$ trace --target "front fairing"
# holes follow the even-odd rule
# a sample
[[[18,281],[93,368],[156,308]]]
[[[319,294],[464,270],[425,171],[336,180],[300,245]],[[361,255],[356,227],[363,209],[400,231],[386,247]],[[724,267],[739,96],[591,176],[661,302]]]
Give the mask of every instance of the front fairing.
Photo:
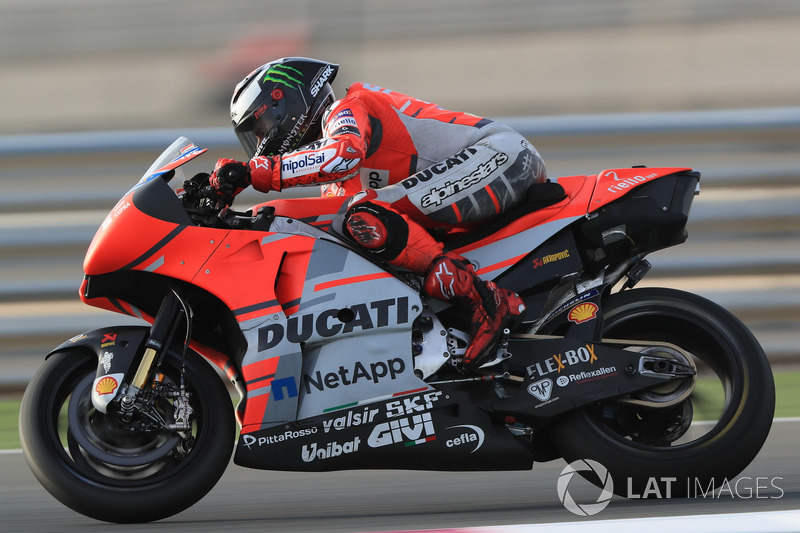
[[[138,182],[116,205],[107,216],[94,236],[84,260],[84,271],[87,277],[127,270],[152,270],[169,260],[179,272],[178,277],[189,280],[226,234],[227,230],[207,229],[209,236],[207,246],[186,250],[179,256],[168,257],[163,253],[168,244],[173,244],[169,248],[173,250],[183,248],[174,244],[186,237],[181,235],[192,223],[175,192],[169,185],[170,179],[183,177],[179,167],[204,152],[185,138],[181,138],[165,151]]]
[[[204,293],[201,305],[208,307],[210,301],[221,303],[239,322],[282,311],[282,304],[291,309],[298,296],[294,279],[314,247],[316,238],[302,235],[285,235],[250,229],[245,231],[194,224],[179,194],[169,184],[170,179],[184,183],[178,167],[202,152],[189,143],[186,152],[193,154],[188,157],[179,150],[151,169],[118,203],[106,218],[92,241],[84,262],[85,281],[81,290],[81,299],[89,305],[146,318],[156,313],[164,291],[180,286],[200,289],[195,294]],[[285,269],[280,283],[276,282],[281,266]]]
[[[180,208],[180,203],[174,193],[163,180],[154,180],[128,194],[116,205],[98,230],[89,248],[84,261],[84,274],[91,276],[126,270],[152,270],[168,261],[183,272],[179,277],[190,280],[227,231],[208,229],[209,234],[217,234],[216,239],[210,238],[205,249],[186,250],[185,254],[168,258],[164,252],[168,244],[172,250],[183,248],[179,244],[186,229],[192,224],[184,212],[180,211],[187,220],[178,222],[179,216],[172,217],[172,221],[150,215],[155,205],[173,200]]]

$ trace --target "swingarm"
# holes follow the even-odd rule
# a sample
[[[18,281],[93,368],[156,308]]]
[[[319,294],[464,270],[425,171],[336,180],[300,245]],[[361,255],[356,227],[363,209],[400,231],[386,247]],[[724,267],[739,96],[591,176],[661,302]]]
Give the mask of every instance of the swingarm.
[[[509,356],[499,366],[514,378],[516,392],[493,402],[496,410],[518,416],[551,417],[597,401],[612,398],[653,408],[665,408],[686,400],[694,388],[697,371],[690,355],[676,346],[667,343],[636,340],[604,339],[600,342],[541,335],[520,334],[511,336],[508,345]]]

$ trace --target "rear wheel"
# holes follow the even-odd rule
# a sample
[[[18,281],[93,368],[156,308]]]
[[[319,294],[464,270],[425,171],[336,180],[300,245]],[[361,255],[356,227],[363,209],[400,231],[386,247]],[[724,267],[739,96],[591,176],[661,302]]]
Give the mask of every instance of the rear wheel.
[[[78,512],[96,519],[120,523],[153,521],[176,514],[198,501],[215,485],[227,466],[233,448],[235,425],[231,400],[226,388],[214,370],[194,351],[187,354],[183,375],[191,414],[189,429],[180,431],[166,429],[149,417],[136,413],[131,417],[121,416],[113,401],[106,415],[94,409],[91,394],[98,357],[87,350],[73,349],[52,354],[33,377],[25,392],[20,409],[20,436],[25,456],[35,476],[56,499]],[[184,363],[178,354],[169,353],[162,366],[160,384],[152,392],[153,416],[172,423],[187,411],[182,399],[176,398]]]
[[[774,412],[775,394],[771,370],[761,347],[751,333],[738,319],[715,303],[693,294],[669,289],[645,288],[626,291],[609,296],[604,304],[603,338],[641,340],[670,343],[688,353],[698,372],[695,387],[688,399],[674,404],[675,387],[661,387],[639,398],[647,401],[637,402],[621,399],[598,402],[570,415],[555,429],[555,441],[567,462],[591,458],[605,466],[612,477],[616,494],[628,497],[684,497],[705,493],[719,487],[738,474],[754,459],[768,436]],[[659,406],[659,394],[666,400]]]

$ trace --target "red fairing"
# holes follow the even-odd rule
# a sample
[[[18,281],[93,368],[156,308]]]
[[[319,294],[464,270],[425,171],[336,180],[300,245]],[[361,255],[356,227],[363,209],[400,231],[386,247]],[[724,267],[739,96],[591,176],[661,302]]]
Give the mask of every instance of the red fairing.
[[[144,271],[188,282],[218,296],[233,312],[237,320],[244,321],[281,310],[283,305],[299,299],[306,267],[315,239],[301,235],[271,240],[272,232],[238,231],[175,224],[150,217],[137,209],[132,200],[132,194],[128,194],[110,213],[93,239],[84,262],[84,272],[89,276],[127,270]],[[86,299],[82,290],[82,297],[87,304],[120,312],[120,308],[104,298]],[[279,288],[275,283],[282,266],[285,270]],[[131,315],[131,310],[123,309]]]
[[[129,193],[115,207],[102,224],[92,241],[84,261],[84,273],[91,276],[123,270],[155,270],[160,263],[171,271],[173,277],[190,281],[226,235],[228,230],[189,227],[157,219],[146,215],[136,208],[132,199],[133,194]],[[198,231],[204,232],[203,238],[198,238]]]
[[[691,171],[691,169],[683,167],[667,168],[651,168],[644,167],[640,168],[610,169],[597,174],[597,184],[589,208],[588,212],[592,212],[612,201],[618,199],[632,189],[657,178],[677,173]]]

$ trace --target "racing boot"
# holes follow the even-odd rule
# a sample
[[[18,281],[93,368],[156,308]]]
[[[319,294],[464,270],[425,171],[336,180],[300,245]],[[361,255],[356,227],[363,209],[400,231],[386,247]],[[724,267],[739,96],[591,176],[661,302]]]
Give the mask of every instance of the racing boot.
[[[455,253],[449,252],[434,260],[425,278],[423,289],[428,296],[449,302],[470,312],[471,316],[471,340],[464,355],[463,362],[465,367],[474,369],[490,360],[496,350],[497,342],[503,329],[513,327],[526,308],[520,297],[516,293],[498,287],[491,281],[485,281],[478,277],[469,261]]]

